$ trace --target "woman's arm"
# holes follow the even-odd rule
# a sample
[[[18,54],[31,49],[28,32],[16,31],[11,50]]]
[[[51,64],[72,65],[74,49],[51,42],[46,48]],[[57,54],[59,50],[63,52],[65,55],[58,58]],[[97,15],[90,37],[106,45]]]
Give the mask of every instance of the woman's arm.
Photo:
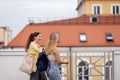
[[[64,64],[68,64],[70,62],[67,60],[62,60],[60,57],[59,51],[56,47],[55,52],[55,54],[57,63]]]
[[[33,55],[38,55],[42,50],[42,48],[37,46],[36,44],[32,44],[31,46],[30,44],[29,51],[30,55],[35,56]]]

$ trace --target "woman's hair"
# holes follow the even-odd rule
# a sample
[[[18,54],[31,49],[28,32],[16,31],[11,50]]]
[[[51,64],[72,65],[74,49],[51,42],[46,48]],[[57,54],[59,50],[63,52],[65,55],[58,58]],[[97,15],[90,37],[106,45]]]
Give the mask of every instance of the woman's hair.
[[[48,54],[52,52],[54,51],[52,50],[56,47],[57,39],[57,34],[55,33],[51,33],[49,37],[49,39],[45,49],[46,53],[48,53]]]
[[[25,50],[27,51],[31,42],[34,41],[34,37],[36,37],[41,33],[39,32],[35,32],[30,34],[26,43]]]

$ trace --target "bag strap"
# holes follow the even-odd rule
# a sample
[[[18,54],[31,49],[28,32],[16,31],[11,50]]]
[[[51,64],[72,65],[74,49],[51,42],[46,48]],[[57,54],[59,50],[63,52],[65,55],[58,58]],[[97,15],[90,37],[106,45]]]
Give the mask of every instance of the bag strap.
[[[44,50],[46,49],[42,48],[42,52],[46,51]]]

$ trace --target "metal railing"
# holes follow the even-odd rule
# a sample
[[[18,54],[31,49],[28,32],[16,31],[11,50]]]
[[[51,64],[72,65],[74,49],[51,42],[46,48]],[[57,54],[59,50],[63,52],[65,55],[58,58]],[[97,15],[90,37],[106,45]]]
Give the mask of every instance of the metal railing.
[[[61,58],[64,59],[66,58],[67,59],[70,61],[68,65],[67,64],[63,64],[59,66],[62,77],[62,80],[113,80],[113,76],[114,77],[112,73],[113,73],[113,53],[112,51],[108,52],[110,51],[103,52],[102,50],[102,52],[94,51],[95,52],[91,51],[74,51],[68,50],[70,51],[66,51],[60,52]],[[18,68],[22,61],[21,61],[25,54],[25,52],[23,51],[4,51],[6,52],[1,51],[0,54],[0,58],[2,62],[0,64],[5,65],[7,65],[10,67],[5,66],[1,68],[8,68],[10,69],[8,70],[12,70],[12,65],[8,65],[9,62],[11,59],[11,63],[13,63],[17,66],[14,66],[15,70],[14,69],[15,74],[18,70]],[[20,73],[19,71],[19,76],[22,76],[23,73]],[[3,69],[1,69],[2,72]],[[23,77],[24,79],[25,77],[25,76]],[[18,78],[17,76],[16,79]],[[9,77],[11,77],[10,75]],[[18,77],[20,78],[22,77],[20,77]]]
[[[66,56],[62,56],[62,58],[66,58],[69,59],[70,62],[71,60],[70,64],[62,66],[64,65],[62,65],[59,67],[63,69],[61,71],[63,80],[112,80],[112,70],[113,72],[112,68],[113,70],[112,65],[112,60],[113,52],[72,52],[70,56],[70,52],[66,52],[68,53],[63,53],[67,55]],[[73,65],[70,65],[71,64]]]

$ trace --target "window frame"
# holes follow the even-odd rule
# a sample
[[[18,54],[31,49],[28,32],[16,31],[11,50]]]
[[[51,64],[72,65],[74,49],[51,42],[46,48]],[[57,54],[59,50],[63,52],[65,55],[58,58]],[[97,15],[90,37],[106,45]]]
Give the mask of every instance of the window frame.
[[[97,15],[101,15],[102,13],[102,4],[93,4],[92,7],[92,15]],[[99,14],[98,13],[98,6],[99,8]],[[96,9],[95,10],[95,8],[96,8]]]
[[[112,60],[110,60],[106,62],[105,65],[105,73],[106,73],[107,72],[109,74],[107,75],[105,74],[105,78],[105,80],[112,80],[112,72],[113,74],[112,70],[113,72],[112,68],[113,70],[112,65]],[[109,65],[106,63],[110,63],[111,61],[111,64]],[[108,71],[106,71],[107,69]]]
[[[114,39],[111,32],[107,32],[105,33],[106,39],[106,41],[109,42],[114,42]],[[110,38],[112,39],[109,39]]]
[[[85,33],[79,33],[79,38],[80,42],[87,42],[87,34]],[[84,40],[80,38],[84,37],[85,39]]]
[[[77,77],[77,80],[80,80],[80,77],[82,78],[82,80],[85,80],[85,77],[87,77],[88,78],[88,80],[90,80],[90,77],[89,76],[86,76],[86,75],[89,75],[91,73],[89,72],[89,68],[87,68],[89,65],[86,61],[80,61],[78,65],[79,67],[77,68],[77,74],[81,73],[81,75],[85,75],[85,76],[79,76]],[[83,65],[81,63],[84,62],[85,65]],[[85,73],[87,71],[87,74]],[[86,68],[88,69],[86,70]],[[82,70],[80,71],[80,70]],[[87,67],[86,66],[87,66]]]
[[[120,15],[120,8],[120,4],[111,4],[111,14],[114,15]],[[119,8],[118,12],[119,11],[117,14],[116,7],[118,7]],[[112,8],[115,7],[115,10]]]

